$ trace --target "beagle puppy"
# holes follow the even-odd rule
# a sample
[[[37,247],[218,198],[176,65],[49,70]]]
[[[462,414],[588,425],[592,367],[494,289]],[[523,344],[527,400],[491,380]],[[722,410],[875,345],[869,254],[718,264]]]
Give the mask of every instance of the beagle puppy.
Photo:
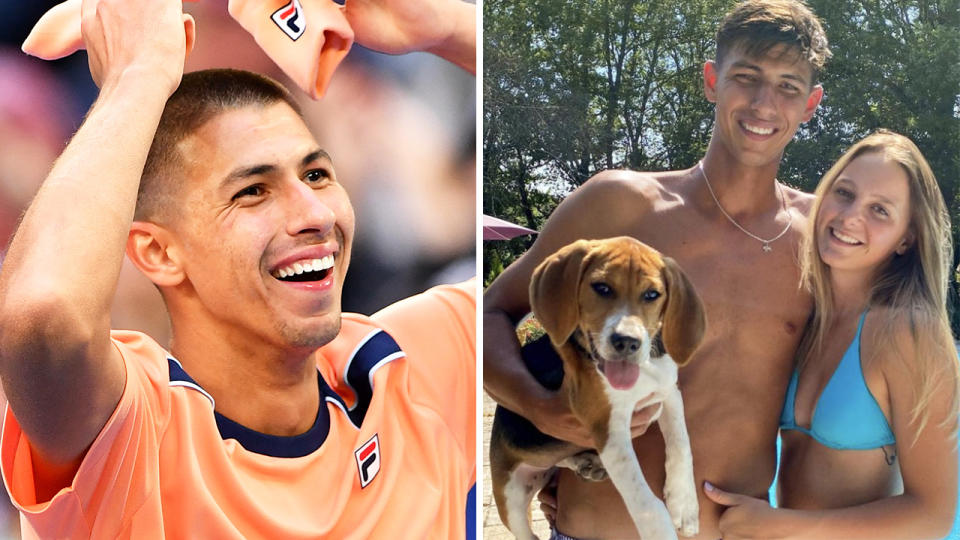
[[[674,261],[629,236],[602,240],[581,240],[562,248],[535,268],[530,285],[530,301],[533,313],[545,329],[551,344],[562,360],[563,373],[550,372],[530,364],[543,354],[530,353],[538,344],[524,347],[525,361],[544,386],[558,388],[569,400],[572,412],[591,430],[598,452],[549,437],[520,416],[498,406],[491,432],[490,461],[494,497],[503,523],[520,539],[536,539],[528,523],[528,509],[534,494],[544,486],[558,466],[571,468],[584,478],[599,481],[609,476],[624,500],[642,540],[677,539],[677,528],[684,537],[698,533],[698,502],[689,441],[677,379],[678,367],[686,363],[699,345],[706,327],[703,305],[691,283]],[[664,492],[666,505],[654,496],[646,482],[631,443],[630,420],[639,401],[652,395],[643,405],[662,403],[658,420],[666,445],[666,478]]]

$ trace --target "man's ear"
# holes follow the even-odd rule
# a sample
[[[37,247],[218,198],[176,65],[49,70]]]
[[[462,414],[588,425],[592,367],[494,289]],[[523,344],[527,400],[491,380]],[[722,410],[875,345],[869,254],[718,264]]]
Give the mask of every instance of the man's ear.
[[[807,101],[804,113],[803,122],[809,121],[812,117],[823,97],[823,86],[818,84],[813,87]]]
[[[126,245],[126,254],[135,266],[155,284],[160,287],[169,287],[178,285],[184,280],[185,276],[179,254],[178,246],[173,242],[173,236],[169,230],[159,225],[150,222],[134,221],[131,226]]]
[[[716,103],[716,87],[719,68],[716,62],[711,60],[704,63],[703,70],[703,79],[705,96],[708,101],[712,103]]]

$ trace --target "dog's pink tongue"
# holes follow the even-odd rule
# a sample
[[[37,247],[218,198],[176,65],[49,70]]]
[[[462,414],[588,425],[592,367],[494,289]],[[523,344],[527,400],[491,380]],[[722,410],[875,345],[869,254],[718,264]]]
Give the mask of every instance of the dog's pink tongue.
[[[639,365],[632,362],[610,361],[604,361],[604,373],[611,386],[617,389],[627,389],[632,387],[636,381],[639,375]]]

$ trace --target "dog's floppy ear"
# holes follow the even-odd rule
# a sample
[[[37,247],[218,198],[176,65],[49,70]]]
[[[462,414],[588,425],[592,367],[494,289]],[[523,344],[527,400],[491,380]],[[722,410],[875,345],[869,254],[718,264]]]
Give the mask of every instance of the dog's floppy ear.
[[[663,342],[667,351],[676,363],[681,366],[686,364],[702,340],[706,325],[705,312],[701,301],[691,282],[672,258],[663,257],[664,265],[662,273],[667,289],[667,298],[664,310],[662,333]]]
[[[566,342],[577,327],[579,316],[579,287],[583,271],[587,263],[588,255],[594,246],[591,242],[580,240],[562,248],[546,259],[534,270],[530,283],[530,302],[533,313],[544,328],[555,346],[559,346]]]

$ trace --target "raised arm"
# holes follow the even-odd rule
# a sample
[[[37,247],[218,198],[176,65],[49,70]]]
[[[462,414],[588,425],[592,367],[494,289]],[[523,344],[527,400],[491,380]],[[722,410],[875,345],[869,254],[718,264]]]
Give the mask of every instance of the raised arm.
[[[31,444],[40,493],[67,483],[121,397],[125,379],[122,361],[109,339],[109,311],[121,266],[127,234],[132,221],[141,171],[166,99],[181,81],[186,41],[180,0],[100,0],[83,2],[83,32],[94,80],[102,88],[84,123],[53,167],[23,219],[0,270],[0,375],[11,408]]]
[[[932,395],[927,405],[929,416],[925,427],[918,432],[918,425],[911,421],[911,410],[915,402],[914,387],[915,352],[905,330],[897,341],[899,346],[878,351],[863,350],[868,357],[874,352],[878,353],[890,399],[892,423],[903,480],[903,494],[848,508],[814,511],[769,508],[766,501],[706,488],[707,495],[716,502],[731,507],[721,516],[720,527],[725,539],[860,540],[901,540],[942,539],[949,532],[957,506],[958,460],[955,422],[943,425],[950,412],[952,393],[952,363],[957,361],[951,346],[940,359],[940,385]]]
[[[477,5],[457,0],[346,0],[345,14],[354,32],[356,43],[375,50],[392,54],[400,54],[416,51],[426,51],[445,59],[472,73],[476,74],[476,33]]]

